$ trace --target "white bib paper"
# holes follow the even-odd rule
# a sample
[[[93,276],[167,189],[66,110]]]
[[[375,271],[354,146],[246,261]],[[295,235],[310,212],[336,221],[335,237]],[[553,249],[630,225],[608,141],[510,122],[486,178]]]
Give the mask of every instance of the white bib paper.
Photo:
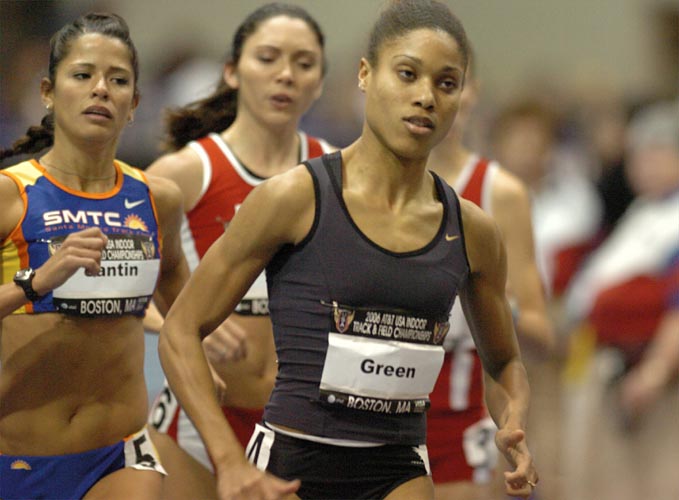
[[[321,390],[334,391],[364,396],[391,399],[410,399],[427,398],[433,389],[443,361],[444,350],[439,346],[392,341],[375,340],[329,332],[327,354],[320,386]]]

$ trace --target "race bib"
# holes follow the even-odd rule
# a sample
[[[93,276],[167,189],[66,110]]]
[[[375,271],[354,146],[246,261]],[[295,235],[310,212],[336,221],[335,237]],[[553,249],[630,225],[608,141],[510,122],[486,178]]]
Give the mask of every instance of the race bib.
[[[328,337],[328,348],[320,384],[320,394],[323,401],[355,409],[386,413],[418,413],[426,411],[429,406],[428,396],[432,391],[443,361],[444,353],[441,345],[448,329],[448,323],[406,313],[350,308],[334,304],[332,327]]]
[[[246,316],[269,316],[269,308],[267,284],[264,271],[256,279],[234,310],[235,313]]]
[[[146,235],[120,234],[110,234],[106,248],[102,252],[101,268],[98,276],[87,276],[84,269],[80,269],[63,284],[52,291],[54,305],[59,312],[84,316],[135,314],[141,313],[146,307],[154,291],[160,268],[160,261],[155,243],[151,237]],[[49,250],[51,255],[58,249],[64,238],[51,239]]]

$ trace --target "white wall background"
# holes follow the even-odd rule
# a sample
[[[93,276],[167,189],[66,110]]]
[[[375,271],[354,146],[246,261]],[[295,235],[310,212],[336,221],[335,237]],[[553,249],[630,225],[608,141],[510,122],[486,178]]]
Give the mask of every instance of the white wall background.
[[[564,85],[584,80],[604,80],[617,87],[623,94],[632,95],[657,91],[661,84],[662,63],[658,55],[653,12],[659,5],[679,6],[679,0],[446,0],[451,8],[462,20],[479,56],[479,69],[488,90],[500,97],[514,94],[533,78],[544,78]],[[233,31],[246,14],[265,2],[261,0],[107,0],[102,1],[72,0],[73,7],[86,10],[93,5],[104,5],[119,13],[128,20],[145,68],[164,55],[173,43],[194,43],[204,48],[206,54],[221,60],[226,52]],[[343,80],[341,72],[355,72],[357,58],[365,44],[369,30],[381,5],[382,0],[291,0],[311,11],[326,32],[331,71],[329,76]]]
[[[541,91],[567,107],[587,100],[586,105],[613,95],[632,103],[659,96],[676,96],[679,86],[679,46],[669,50],[661,44],[679,44],[679,20],[674,28],[675,37],[664,40],[658,17],[659,8],[679,10],[679,0],[444,0],[461,19],[474,46],[483,94],[481,102],[490,111],[516,97]],[[17,3],[35,11],[40,19],[62,24],[88,11],[107,10],[119,13],[128,21],[141,58],[141,83],[142,98],[136,134],[125,134],[121,147],[137,152],[132,156],[143,166],[157,155],[156,147],[161,137],[161,115],[163,107],[193,101],[199,94],[184,95],[182,100],[168,101],[168,83],[153,79],[173,56],[192,48],[214,65],[215,77],[207,79],[191,68],[193,79],[181,89],[205,93],[217,79],[231,42],[233,33],[244,17],[268,0],[53,0],[0,0],[0,34],[10,25]],[[355,138],[361,127],[361,95],[356,88],[357,67],[383,0],[287,0],[304,7],[316,18],[326,34],[326,51],[330,64],[323,95],[301,125],[307,130],[322,135],[341,147]],[[0,59],[21,53],[19,64],[0,74],[0,91],[9,87],[1,85],[4,77],[12,79],[14,90],[0,96],[0,110],[20,108],[20,114],[2,122],[2,143],[9,143],[35,121],[42,111],[38,95],[39,78],[31,72],[45,72],[44,55],[20,52],[21,45],[30,42],[30,32],[0,46]],[[59,17],[39,17],[47,3],[60,7]],[[17,89],[36,89],[16,97]],[[15,5],[3,16],[3,6]],[[29,29],[38,30],[37,22]]]

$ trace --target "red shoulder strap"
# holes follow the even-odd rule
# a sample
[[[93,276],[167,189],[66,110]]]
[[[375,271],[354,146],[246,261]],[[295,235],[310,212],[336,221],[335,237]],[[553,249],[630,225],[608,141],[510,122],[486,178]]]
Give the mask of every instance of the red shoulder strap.
[[[480,208],[482,204],[482,190],[486,172],[488,168],[489,162],[486,158],[481,158],[476,164],[473,172],[465,188],[461,194],[462,197],[477,204]]]
[[[324,154],[324,152],[320,142],[315,138],[308,136],[307,135],[308,153],[308,159],[312,159],[320,156]]]
[[[224,154],[218,144],[209,136],[206,136],[196,141],[205,151],[209,157],[210,161],[213,166],[217,163],[217,160],[223,158]]]

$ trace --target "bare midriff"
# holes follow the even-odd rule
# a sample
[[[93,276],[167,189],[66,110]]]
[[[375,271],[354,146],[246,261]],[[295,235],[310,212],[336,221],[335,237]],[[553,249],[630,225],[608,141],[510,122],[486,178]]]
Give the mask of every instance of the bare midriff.
[[[144,339],[141,318],[133,316],[94,318],[81,318],[52,313],[9,316],[3,319],[0,334],[0,453],[14,455],[58,455],[85,451],[113,444],[141,429],[145,425],[148,399],[143,371],[144,355]]]

